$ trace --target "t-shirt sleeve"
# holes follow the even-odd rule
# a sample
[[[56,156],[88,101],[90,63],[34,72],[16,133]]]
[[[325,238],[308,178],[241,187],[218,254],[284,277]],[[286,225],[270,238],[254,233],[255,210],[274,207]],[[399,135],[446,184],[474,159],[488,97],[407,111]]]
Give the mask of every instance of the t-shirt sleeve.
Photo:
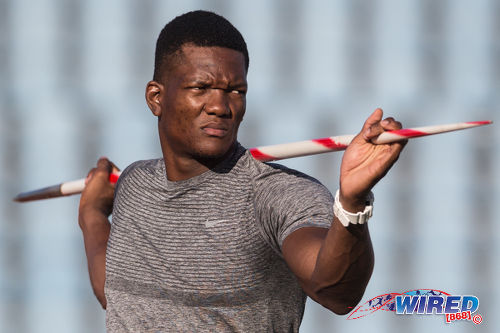
[[[329,228],[333,220],[333,199],[332,195],[325,186],[315,179],[297,171],[275,164],[263,164],[267,167],[260,169],[261,173],[254,179],[254,203],[256,222],[270,245],[279,253],[285,238],[297,229],[304,227],[314,227]]]

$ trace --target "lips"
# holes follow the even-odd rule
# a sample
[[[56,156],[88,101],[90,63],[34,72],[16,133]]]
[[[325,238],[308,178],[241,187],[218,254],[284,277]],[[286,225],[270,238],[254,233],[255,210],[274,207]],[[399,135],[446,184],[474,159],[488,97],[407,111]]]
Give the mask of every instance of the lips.
[[[228,130],[228,127],[223,124],[219,123],[210,123],[201,127],[202,131],[209,136],[218,137],[223,137],[227,134]]]

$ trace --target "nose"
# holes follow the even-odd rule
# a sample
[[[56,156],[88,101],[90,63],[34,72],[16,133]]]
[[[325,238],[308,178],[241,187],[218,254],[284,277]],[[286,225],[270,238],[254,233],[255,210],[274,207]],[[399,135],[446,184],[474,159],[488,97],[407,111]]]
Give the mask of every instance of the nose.
[[[212,89],[205,104],[204,109],[206,113],[211,115],[215,115],[219,117],[231,117],[231,110],[229,104],[227,93],[224,89]]]

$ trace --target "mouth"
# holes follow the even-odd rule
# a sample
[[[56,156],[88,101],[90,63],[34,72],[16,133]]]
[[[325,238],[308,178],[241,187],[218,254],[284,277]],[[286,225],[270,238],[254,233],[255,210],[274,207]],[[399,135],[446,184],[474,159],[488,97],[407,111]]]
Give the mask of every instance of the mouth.
[[[218,123],[210,123],[208,124],[201,127],[201,128],[204,133],[209,136],[216,137],[223,137],[228,133],[228,129],[225,125]]]

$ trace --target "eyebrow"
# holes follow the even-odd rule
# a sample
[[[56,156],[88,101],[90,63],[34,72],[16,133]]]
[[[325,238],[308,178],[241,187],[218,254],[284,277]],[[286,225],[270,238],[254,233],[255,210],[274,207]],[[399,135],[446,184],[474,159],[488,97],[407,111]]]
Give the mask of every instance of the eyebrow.
[[[195,76],[191,78],[186,78],[185,83],[188,84],[197,84],[204,85],[211,84],[213,81],[212,77],[206,76],[201,77]],[[230,82],[227,84],[227,88],[235,89],[236,88],[243,88],[247,89],[249,84],[245,81],[241,81],[239,80],[237,81]]]

